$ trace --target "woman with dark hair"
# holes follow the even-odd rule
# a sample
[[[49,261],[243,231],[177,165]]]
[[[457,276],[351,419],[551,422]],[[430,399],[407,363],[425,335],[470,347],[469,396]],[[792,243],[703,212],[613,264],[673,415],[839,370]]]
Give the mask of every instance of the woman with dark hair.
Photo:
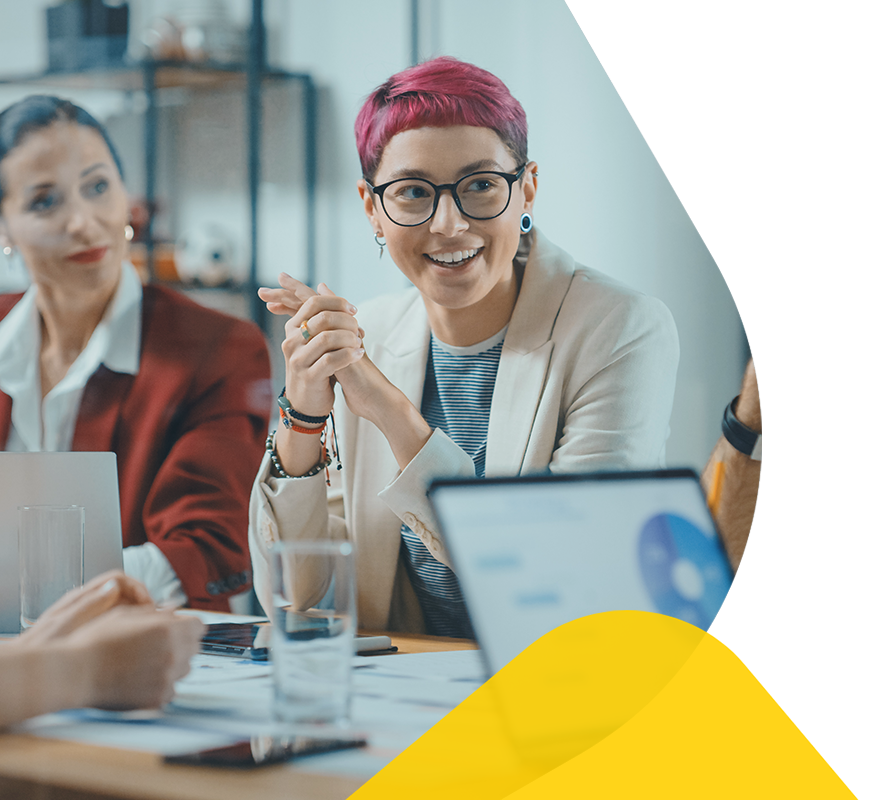
[[[415,288],[372,301],[359,310],[321,284],[317,292],[282,274],[279,289],[260,289],[270,312],[289,315],[283,349],[286,362],[286,393],[282,400],[282,422],[258,476],[251,502],[251,543],[257,592],[267,602],[266,548],[274,541],[322,536],[356,542],[359,622],[366,628],[416,631],[455,636],[473,635],[449,558],[426,499],[426,488],[435,476],[468,476],[659,467],[663,462],[678,359],[675,323],[664,305],[577,263],[533,227],[538,165],[527,156],[527,125],[523,109],[496,75],[451,58],[438,58],[396,74],[369,96],[354,125],[363,174],[357,186],[376,240]],[[321,469],[327,459],[317,434],[333,407],[337,382],[346,402],[340,410],[345,519],[328,516]],[[328,575],[304,574],[303,606],[318,601],[327,584]]]
[[[264,339],[253,325],[207,309],[161,286],[143,286],[127,259],[129,208],[119,158],[103,127],[84,110],[56,97],[31,96],[0,112],[0,244],[7,255],[17,250],[31,278],[31,287],[22,295],[0,295],[0,448],[11,451],[111,450],[117,454],[126,571],[145,581],[155,601],[228,611],[228,598],[251,584],[250,563],[245,531],[248,490],[259,463],[268,422],[269,364]]]

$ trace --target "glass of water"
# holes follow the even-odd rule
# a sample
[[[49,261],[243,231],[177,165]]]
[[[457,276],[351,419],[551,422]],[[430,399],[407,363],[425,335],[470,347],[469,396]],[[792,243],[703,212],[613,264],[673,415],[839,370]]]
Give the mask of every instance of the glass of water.
[[[19,506],[19,541],[20,620],[22,630],[31,626],[46,609],[70,590],[83,585],[84,522],[85,512],[82,506],[71,505],[67,506]]]
[[[354,553],[352,543],[327,541],[298,541],[274,544],[271,550],[271,564],[273,596],[271,654],[275,696],[275,716],[280,721],[297,724],[326,724],[343,727],[349,725],[356,616]]]

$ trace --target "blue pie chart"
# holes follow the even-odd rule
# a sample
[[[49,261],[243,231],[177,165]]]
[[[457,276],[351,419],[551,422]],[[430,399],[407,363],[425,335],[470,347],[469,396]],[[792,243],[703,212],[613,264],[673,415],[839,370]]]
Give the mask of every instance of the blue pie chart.
[[[732,573],[717,537],[704,531],[684,517],[668,513],[661,513],[650,518],[641,530],[638,546],[638,558],[645,587],[659,613],[680,619],[707,630],[719,610],[732,582]]]

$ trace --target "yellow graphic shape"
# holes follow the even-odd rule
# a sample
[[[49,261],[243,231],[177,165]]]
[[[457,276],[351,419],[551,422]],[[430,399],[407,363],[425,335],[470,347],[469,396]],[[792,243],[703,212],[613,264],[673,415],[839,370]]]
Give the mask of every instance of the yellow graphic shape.
[[[667,685],[629,721],[604,740],[509,796],[518,799],[584,795],[584,788],[600,797],[739,798],[852,798],[852,794],[738,658],[707,632]],[[629,613],[640,623],[690,627],[678,620],[640,612],[616,612],[613,616]]]
[[[563,797],[631,798],[854,797],[738,658],[711,635],[676,619],[646,612],[618,611],[581,618],[550,632],[513,660],[353,795],[358,800],[395,797],[482,799],[513,797],[517,800]]]
[[[467,791],[466,797],[502,798],[601,741],[651,701],[674,676],[705,635],[700,629],[684,624],[664,624],[667,618],[646,614],[647,624],[638,625],[633,611],[590,616],[557,628],[520,654],[354,795],[370,797],[369,791],[400,793],[417,790],[422,797],[440,797],[451,791]],[[418,786],[428,774],[430,786]]]
[[[879,797],[879,633],[855,632],[812,633],[799,631],[784,633],[713,633],[711,638],[733,652],[764,690],[769,693],[800,733],[856,797]]]

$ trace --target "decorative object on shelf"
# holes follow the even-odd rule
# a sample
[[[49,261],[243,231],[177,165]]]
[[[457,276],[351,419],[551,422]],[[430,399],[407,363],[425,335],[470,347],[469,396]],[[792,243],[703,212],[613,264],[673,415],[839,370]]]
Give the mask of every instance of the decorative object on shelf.
[[[157,60],[164,60],[181,61],[185,59],[185,53],[182,42],[182,29],[178,21],[173,17],[156,17],[139,37],[141,42],[145,47],[149,58]]]
[[[163,282],[176,282],[180,280],[177,268],[174,244],[166,242],[155,242],[153,256],[153,273],[151,277],[148,262],[148,254],[146,246],[142,243],[135,241],[129,247],[129,259],[138,272],[143,283],[148,283],[153,279]]]
[[[177,240],[176,251],[177,269],[181,280],[209,286],[217,286],[227,283],[236,277],[236,265],[234,261],[236,249],[235,243],[221,224],[209,223],[186,233]]]
[[[182,0],[174,6],[174,14],[154,19],[139,38],[153,59],[198,62],[210,61],[219,64],[229,64],[242,65],[246,60],[248,42],[246,29],[235,24],[230,18],[225,4],[219,0]]]
[[[67,0],[59,4],[46,8],[49,71],[68,71],[119,66],[124,63],[128,43],[129,9],[127,3],[108,5],[98,0]]]
[[[247,34],[245,29],[237,25],[231,20],[225,3],[221,0],[186,0],[175,3],[175,15],[181,26],[182,43],[186,58],[191,61],[209,61],[228,64],[243,64],[246,59],[247,45]]]

